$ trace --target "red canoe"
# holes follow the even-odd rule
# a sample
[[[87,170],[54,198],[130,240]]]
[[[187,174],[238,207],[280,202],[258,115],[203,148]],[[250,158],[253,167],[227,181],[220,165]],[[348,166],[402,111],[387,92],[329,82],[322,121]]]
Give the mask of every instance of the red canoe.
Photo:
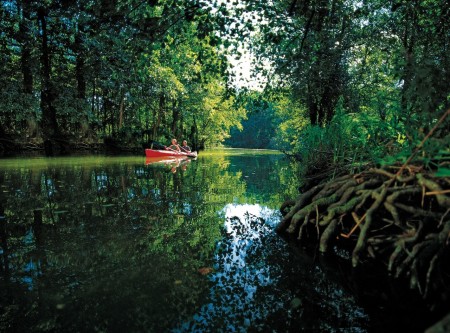
[[[190,157],[194,158],[197,157],[197,152],[188,152],[190,153],[167,150],[161,150],[145,149],[146,158],[147,157]]]

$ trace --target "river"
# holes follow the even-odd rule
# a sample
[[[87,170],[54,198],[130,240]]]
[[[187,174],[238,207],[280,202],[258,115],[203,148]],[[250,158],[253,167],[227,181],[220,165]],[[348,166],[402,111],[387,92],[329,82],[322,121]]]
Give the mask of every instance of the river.
[[[412,319],[410,309],[399,308],[388,296],[372,290],[383,283],[377,276],[360,278],[351,275],[344,252],[324,257],[292,246],[273,231],[280,218],[278,209],[283,200],[297,196],[298,183],[296,166],[279,153],[272,151],[231,149],[211,152],[202,152],[196,160],[163,162],[139,156],[100,156],[12,158],[0,160],[0,231],[1,237],[0,260],[0,332],[317,332],[386,332],[407,328],[411,332],[423,330]],[[373,291],[364,293],[358,279]]]

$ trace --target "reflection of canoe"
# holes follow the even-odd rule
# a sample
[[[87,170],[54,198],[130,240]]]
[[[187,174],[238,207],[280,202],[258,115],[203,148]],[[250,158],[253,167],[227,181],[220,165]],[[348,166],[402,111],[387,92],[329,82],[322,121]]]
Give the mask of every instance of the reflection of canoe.
[[[165,165],[170,164],[179,163],[185,160],[188,160],[188,157],[184,156],[163,156],[159,157],[146,157],[145,165],[154,164],[163,164]]]
[[[176,172],[179,167],[182,171],[186,170],[187,166],[192,160],[192,159],[185,156],[172,156],[166,157],[168,156],[164,157],[146,157],[145,165],[146,164],[147,165],[158,166],[169,167],[172,173],[176,173]]]
[[[197,157],[197,152],[189,152],[191,153],[180,152],[169,150],[161,150],[145,149],[146,158],[147,157],[193,157]]]

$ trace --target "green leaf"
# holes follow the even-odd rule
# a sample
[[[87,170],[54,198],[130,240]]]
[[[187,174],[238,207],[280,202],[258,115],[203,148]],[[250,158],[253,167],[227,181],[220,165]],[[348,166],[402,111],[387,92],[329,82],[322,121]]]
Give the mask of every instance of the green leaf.
[[[450,169],[448,168],[440,167],[434,175],[436,177],[450,177]]]

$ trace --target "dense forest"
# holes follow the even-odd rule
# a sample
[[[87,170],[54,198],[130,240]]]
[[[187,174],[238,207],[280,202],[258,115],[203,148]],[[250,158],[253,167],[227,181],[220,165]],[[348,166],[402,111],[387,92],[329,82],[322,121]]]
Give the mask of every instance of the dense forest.
[[[0,137],[3,150],[40,147],[46,142],[54,151],[94,146],[105,143],[126,147],[140,146],[150,140],[168,140],[172,136],[187,138],[198,147],[223,140],[232,125],[238,125],[245,114],[244,110],[236,106],[233,95],[227,91],[227,68],[225,56],[219,49],[220,39],[216,36],[213,9],[209,4],[192,1],[2,1],[1,9],[1,104]]]
[[[63,1],[51,0],[41,1],[3,0],[0,7],[1,89],[0,138],[2,151],[42,148],[45,142],[56,151],[109,144],[124,147],[141,147],[152,140],[167,142],[172,136],[189,140],[196,149],[223,143],[233,146],[280,149],[304,155],[303,159],[316,166],[332,157],[343,162],[350,158],[362,160],[395,152],[408,146],[414,146],[449,106],[449,1],[295,1],[218,1],[194,0],[172,1],[165,0]],[[242,84],[239,70],[230,65],[241,57],[252,60],[253,81],[258,80],[259,86]],[[315,148],[324,154],[307,155]]]

